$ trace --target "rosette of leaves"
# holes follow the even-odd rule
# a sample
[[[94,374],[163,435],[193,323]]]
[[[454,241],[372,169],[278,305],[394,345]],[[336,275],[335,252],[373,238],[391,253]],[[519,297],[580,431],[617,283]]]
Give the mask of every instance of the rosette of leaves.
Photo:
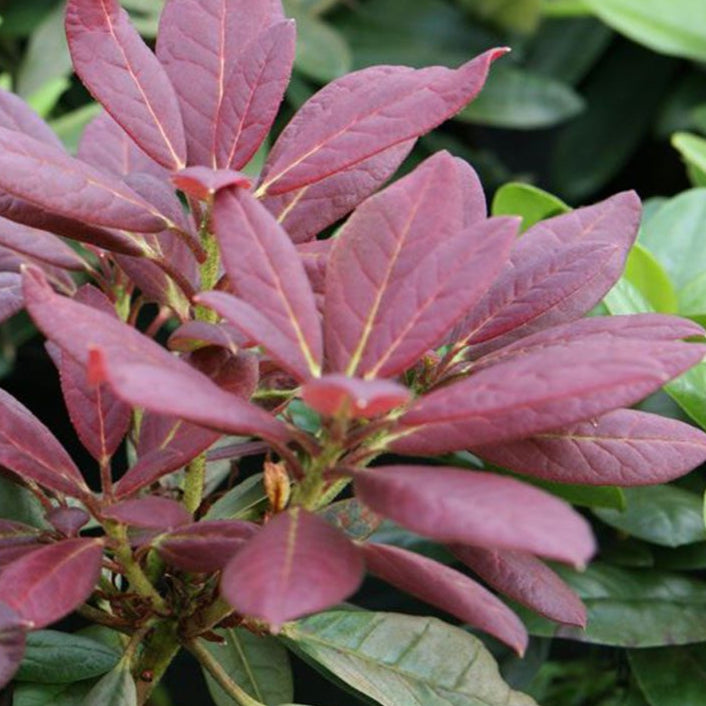
[[[280,134],[254,184],[240,172],[263,142],[277,113],[294,59],[294,28],[277,1],[219,3],[211,0],[169,0],[162,15],[155,54],[144,44],[117,3],[69,0],[65,27],[76,71],[106,112],[87,127],[76,159],[66,154],[44,124],[9,93],[0,98],[0,243],[13,258],[0,299],[5,316],[24,306],[47,339],[73,426],[100,468],[101,491],[96,493],[50,431],[12,397],[2,393],[0,463],[38,499],[46,519],[41,529],[9,519],[3,526],[0,546],[6,565],[0,574],[1,676],[7,682],[21,663],[26,634],[79,609],[88,619],[125,635],[122,657],[85,698],[92,705],[119,691],[122,704],[144,704],[180,646],[192,651],[231,700],[246,705],[292,701],[289,688],[268,697],[227,670],[203,640],[224,641],[220,628],[237,626],[251,637],[271,634],[379,703],[402,706],[411,696],[423,703],[532,703],[500,681],[492,661],[475,637],[437,621],[332,608],[353,595],[367,571],[523,652],[527,638],[523,624],[489,587],[560,623],[584,625],[585,608],[543,559],[584,567],[595,550],[589,524],[563,500],[497,470],[500,466],[532,478],[597,485],[658,483],[681,475],[706,459],[706,436],[687,424],[627,408],[703,359],[699,325],[660,314],[582,319],[619,277],[639,223],[640,202],[632,192],[536,224],[519,238],[517,218],[487,218],[483,191],[472,167],[442,151],[390,186],[384,187],[420,136],[454,114],[476,96],[500,50],[491,50],[456,69],[377,66],[337,79],[311,98]],[[382,517],[445,545],[484,581],[405,549],[369,540]],[[265,454],[260,494],[249,479],[215,502],[213,460]],[[438,456],[464,450],[480,458],[476,471],[438,464]],[[114,474],[113,459],[126,438],[132,462],[121,478]],[[145,333],[135,324],[147,301],[159,306]],[[169,321],[177,323],[166,350],[151,338]],[[83,268],[93,282],[76,289],[66,270]],[[82,242],[81,255],[70,254],[58,235]],[[334,237],[319,237],[345,218]],[[207,452],[225,436],[230,446]]]

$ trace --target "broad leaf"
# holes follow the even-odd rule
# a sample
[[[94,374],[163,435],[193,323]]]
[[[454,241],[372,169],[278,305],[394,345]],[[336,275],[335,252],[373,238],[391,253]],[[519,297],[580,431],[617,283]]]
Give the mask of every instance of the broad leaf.
[[[0,272],[0,322],[4,321],[23,309],[24,303],[22,292],[21,275],[11,272]]]
[[[69,684],[54,684],[50,685],[26,683],[19,683],[15,685],[13,696],[13,706],[44,706],[49,703],[53,706],[83,706],[85,698],[93,685],[91,681],[86,681]]]
[[[215,308],[230,321],[267,348],[280,364],[302,380],[320,373],[322,358],[322,334],[314,297],[303,266],[293,245],[286,234],[273,218],[248,192],[241,190],[221,191],[216,197],[213,218],[225,269],[235,293],[241,299],[235,300],[222,293],[208,293],[200,296],[200,301]]]
[[[481,547],[454,545],[450,547],[457,558],[469,567],[484,581],[495,589],[538,613],[558,622],[585,627],[587,617],[585,608],[576,594],[545,564],[531,554],[515,551],[490,549]]]
[[[4,687],[12,678],[18,669],[24,653],[26,636],[26,623],[16,611],[4,603],[0,603],[0,688]]]
[[[6,219],[0,219],[0,245],[19,253],[30,257],[34,260],[61,268],[79,271],[86,268],[86,263],[75,251],[58,238],[44,231],[18,224]]]
[[[48,684],[70,683],[99,676],[113,669],[120,658],[120,653],[93,639],[77,634],[73,634],[51,630],[41,630],[28,634],[27,646],[24,658],[15,678],[21,681]]]
[[[372,470],[356,471],[354,475],[356,496],[373,510],[422,535],[446,543],[457,543],[520,550],[580,566],[585,565],[594,552],[595,545],[588,523],[567,504],[537,489],[510,478],[490,473],[466,471],[444,467],[387,466]]]
[[[339,531],[317,516],[299,508],[277,515],[252,539],[240,550],[222,572],[221,593],[239,613],[259,618],[269,623],[272,631],[277,632],[285,622],[330,607],[350,596],[360,584],[363,574],[363,560],[357,548]]]
[[[706,434],[692,426],[661,416],[633,410],[617,410],[589,421],[515,442],[506,442],[500,445],[475,447],[474,452],[492,463],[532,476],[554,481],[595,485],[611,485],[626,486],[662,483],[680,476],[706,460]]]
[[[522,231],[526,230],[540,221],[568,212],[571,208],[555,196],[532,185],[517,182],[505,184],[497,191],[493,199],[491,210],[493,216],[508,215],[518,215],[522,217]]]
[[[121,8],[118,0],[102,0],[97,4],[92,0],[69,0],[66,13],[66,32],[75,71],[93,95],[146,153],[165,167],[177,169],[186,165],[186,144],[177,97],[164,69],[131,25],[126,11]]]
[[[368,570],[376,576],[402,590],[453,615],[472,626],[481,629],[506,643],[518,653],[523,654],[527,645],[527,635],[521,621],[493,594],[479,584],[458,571],[415,553],[400,548],[378,544],[366,543],[362,547]]]
[[[264,169],[259,193],[281,194],[318,182],[332,174],[357,165],[389,148],[425,133],[451,116],[476,96],[482,87],[491,63],[506,51],[496,49],[485,53],[456,70],[438,67],[416,70],[400,67],[377,67],[352,73],[329,84],[302,107],[280,136],[272,150]]]
[[[610,340],[598,335],[567,343],[557,343],[482,370],[460,382],[442,388],[423,397],[398,422],[400,437],[393,442],[392,448],[405,453],[435,453],[521,439],[561,428],[636,402],[658,389],[671,378],[688,369],[701,360],[704,351],[701,345],[667,341],[640,341],[617,338]]]
[[[576,573],[561,567],[557,569],[560,576],[576,591],[588,610],[587,628],[583,629],[556,625],[524,611],[520,612],[531,634],[560,637],[598,644],[628,647],[652,647],[664,645],[678,645],[706,641],[706,584],[701,581],[661,571],[629,570],[594,562],[584,573]]]
[[[9,565],[0,575],[0,594],[5,602],[35,629],[41,628],[62,618],[80,606],[91,595],[100,575],[104,542],[100,539],[79,538],[66,540],[43,547]]]
[[[263,481],[263,473],[258,473],[242,481],[218,499],[210,508],[203,521],[237,518],[247,520],[259,520],[264,510],[268,500]]]
[[[332,674],[357,691],[385,706],[397,706],[404,703],[416,703],[428,706],[536,706],[531,698],[510,689],[501,679],[496,664],[482,642],[468,633],[433,618],[361,611],[330,611],[286,626],[283,633],[288,643],[309,660]]]
[[[86,696],[81,706],[138,706],[137,693],[135,682],[130,670],[129,660],[121,660],[116,667],[99,680]]]
[[[42,546],[39,542],[40,537],[39,532],[36,528],[25,524],[4,519],[0,521],[0,569],[19,558],[32,551]]]
[[[34,481],[47,488],[79,498],[89,492],[80,472],[67,453],[49,430],[20,403],[3,390],[0,390],[0,401],[3,411],[0,423],[0,464],[12,471],[24,479]]]
[[[625,489],[627,508],[622,512],[606,509],[595,509],[595,513],[600,519],[624,533],[661,546],[676,547],[706,540],[703,515],[703,503],[700,495],[674,486],[656,486],[647,488]]]
[[[159,232],[171,224],[152,206],[117,179],[67,155],[63,152],[16,132],[0,128],[0,188],[10,194],[65,218],[82,220],[91,225],[119,228],[139,232]],[[17,221],[11,209],[1,208],[2,215]]]
[[[258,636],[247,630],[239,628],[224,630],[217,630],[216,634],[224,639],[224,643],[202,642],[202,644],[233,680],[251,696],[267,706],[277,706],[293,698],[292,674],[288,654],[275,638],[267,636]],[[204,675],[212,698],[217,706],[237,706],[232,698],[227,695],[205,669]]]
[[[395,375],[409,367],[426,351],[438,345],[453,326],[480,298],[503,265],[514,236],[514,222],[507,219],[474,224],[463,230],[462,191],[461,174],[454,159],[447,153],[442,152],[429,159],[411,174],[362,204],[348,221],[334,244],[327,263],[324,315],[327,356],[332,370],[368,377]],[[376,233],[375,245],[371,248],[370,233]],[[408,296],[411,288],[415,297]]]
[[[180,502],[168,498],[156,496],[146,496],[139,498],[122,501],[109,506],[102,511],[103,517],[131,526],[150,529],[157,529],[167,531],[183,525],[189,524],[192,520],[191,515]]]
[[[29,107],[27,103],[16,95],[8,91],[0,90],[0,127],[21,132],[37,140],[57,149],[63,149],[62,143],[51,128]]]
[[[680,132],[673,135],[671,139],[671,143],[674,148],[679,151],[686,165],[687,171],[692,182],[695,186],[706,187],[706,140],[696,135],[684,132]]]

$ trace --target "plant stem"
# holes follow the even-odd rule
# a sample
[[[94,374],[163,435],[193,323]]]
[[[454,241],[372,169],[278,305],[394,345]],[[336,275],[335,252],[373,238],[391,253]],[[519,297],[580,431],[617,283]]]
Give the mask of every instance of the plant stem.
[[[152,634],[144,643],[144,649],[135,668],[136,683],[138,698],[138,706],[144,706],[153,690],[161,680],[172,661],[180,649],[180,645],[177,636],[177,627],[174,621],[163,621],[157,625]]]
[[[194,514],[202,502],[206,470],[206,454],[202,453],[194,459],[187,465],[185,475],[183,504],[189,513]]]
[[[242,689],[237,683],[233,681],[220,664],[197,640],[193,640],[185,645],[188,650],[191,651],[201,664],[212,676],[226,693],[237,703],[241,706],[263,706],[265,705],[253,698]]]
[[[195,612],[188,620],[182,631],[182,635],[188,640],[190,640],[212,628],[234,612],[232,607],[220,597],[204,609],[200,611]]]

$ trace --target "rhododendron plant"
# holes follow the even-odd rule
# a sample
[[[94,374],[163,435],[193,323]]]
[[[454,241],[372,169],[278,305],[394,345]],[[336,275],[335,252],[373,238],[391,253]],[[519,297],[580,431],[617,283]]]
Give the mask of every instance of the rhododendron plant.
[[[85,703],[105,703],[106,690],[120,688],[127,704],[143,704],[180,647],[191,651],[229,698],[244,705],[261,703],[218,660],[223,625],[294,649],[383,704],[444,703],[532,704],[504,684],[476,637],[436,620],[351,610],[340,604],[354,595],[366,571],[510,645],[521,655],[527,644],[526,630],[498,592],[558,622],[582,626],[587,618],[580,600],[542,560],[585,566],[596,550],[589,524],[569,503],[516,477],[592,485],[640,485],[676,478],[706,459],[706,436],[695,427],[628,408],[701,360],[700,326],[666,314],[583,318],[619,278],[639,224],[640,200],[629,192],[539,223],[519,237],[517,218],[488,218],[482,188],[471,166],[443,151],[385,187],[418,138],[473,100],[502,49],[489,51],[458,68],[373,67],[339,78],[311,98],[278,136],[257,179],[241,173],[270,131],[292,70],[296,29],[276,0],[167,0],[154,53],[143,43],[116,0],[68,0],[66,30],[76,72],[105,110],[86,128],[77,157],[68,155],[45,124],[8,92],[0,95],[1,313],[6,317],[24,307],[47,339],[73,427],[100,468],[100,488],[94,488],[48,429],[6,392],[0,394],[0,464],[40,500],[46,519],[43,527],[0,521],[0,680],[8,682],[22,662],[25,640],[73,611],[125,636],[123,656],[94,686]],[[447,547],[459,562],[453,566],[375,539],[384,518]],[[260,474],[228,484],[218,462],[249,457],[260,463]],[[425,673],[407,659],[414,644],[446,667]],[[382,665],[375,685],[354,676],[371,663]],[[376,657],[365,638],[374,634],[393,651]],[[116,453],[127,447],[128,469],[119,474]],[[154,320],[138,330],[138,314],[152,311]],[[476,468],[454,467],[462,450]],[[346,666],[332,654],[346,643]],[[153,339],[168,329],[167,348]],[[58,235],[83,244],[73,250]],[[71,272],[84,272],[80,288]]]

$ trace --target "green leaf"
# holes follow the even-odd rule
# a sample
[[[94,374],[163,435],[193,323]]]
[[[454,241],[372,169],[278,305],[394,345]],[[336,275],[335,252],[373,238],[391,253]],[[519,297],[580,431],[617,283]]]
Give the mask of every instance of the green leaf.
[[[96,641],[86,637],[53,630],[40,630],[28,634],[25,656],[15,677],[17,680],[47,684],[55,684],[70,683],[103,675],[113,669],[120,659],[120,653]]]
[[[558,483],[517,475],[522,481],[543,489],[563,499],[572,504],[584,507],[597,508],[606,508],[621,510],[626,506],[622,488],[611,486],[587,486],[575,484]]]
[[[222,519],[235,519],[254,520],[260,517],[262,507],[267,501],[267,496],[263,483],[263,473],[259,473],[247,478],[226,493],[213,504],[203,519],[209,520]]]
[[[693,643],[706,640],[706,583],[679,575],[652,570],[637,569],[629,570],[595,562],[582,574],[563,567],[554,567],[557,572],[580,596],[588,609],[588,623],[585,630],[555,624],[521,607],[517,609],[531,634],[567,638],[585,642],[626,647],[650,647]]]
[[[544,15],[551,17],[567,17],[582,16],[590,14],[590,10],[585,0],[544,0],[542,11]]]
[[[629,488],[624,489],[627,506],[624,512],[605,509],[597,509],[593,512],[607,524],[632,536],[661,546],[676,547],[697,542],[706,541],[706,530],[703,523],[701,498],[696,494],[678,487],[666,485]]]
[[[671,647],[628,651],[628,656],[632,671],[650,706],[701,706],[706,703],[706,644],[681,647]]]
[[[706,569],[706,542],[700,542],[676,548],[662,549],[656,548],[654,552],[655,566],[660,569],[669,570],[699,570]]]
[[[706,139],[689,133],[681,132],[673,135],[671,139],[672,146],[679,151],[686,165],[690,179],[695,186],[706,186]]]
[[[664,389],[680,406],[687,414],[703,428],[706,429],[706,363],[702,362],[666,385]]]
[[[225,670],[232,679],[251,696],[267,706],[275,706],[293,698],[293,686],[291,669],[287,652],[275,638],[268,636],[258,637],[246,629],[216,630],[216,633],[225,640],[224,644],[203,641],[203,645]],[[216,706],[239,706],[232,698],[228,696],[208,672],[204,670],[207,686]]]
[[[640,290],[623,276],[606,295],[603,301],[611,314],[616,315],[653,312],[654,310],[645,295],[640,292]]]
[[[542,0],[460,0],[461,4],[469,10],[480,20],[490,24],[505,32],[516,33],[529,33],[534,31],[539,23]]]
[[[44,519],[44,512],[40,502],[29,490],[15,483],[3,475],[0,475],[0,517],[6,519],[24,523],[39,528],[44,528],[48,525]]]
[[[476,99],[458,114],[457,118],[465,122],[478,123],[503,128],[532,129],[550,127],[577,115],[584,107],[583,99],[568,85],[546,76],[522,69],[503,65],[492,71],[483,89]]]
[[[608,25],[637,42],[645,45],[654,51],[674,56],[691,58],[700,61],[706,61],[706,17],[702,0],[679,0],[679,2],[660,0],[582,0],[586,6]]]
[[[295,650],[355,690],[385,706],[400,706],[406,704],[433,706],[537,706],[531,698],[509,688],[500,677],[496,663],[481,641],[464,631],[432,618],[363,611],[328,611],[285,626],[281,634]]]
[[[100,679],[89,692],[81,706],[138,706],[136,686],[129,668],[129,661],[122,659],[115,668]]]
[[[522,217],[522,227],[523,231],[540,221],[570,211],[570,207],[553,195],[537,187],[525,183],[514,182],[505,185],[498,189],[493,199],[491,210],[492,216],[509,215],[518,215]]]
[[[46,118],[56,105],[60,97],[70,87],[70,80],[66,77],[58,77],[50,80],[30,96],[28,97],[27,102],[41,117]]]
[[[571,203],[585,199],[598,190],[621,170],[649,129],[663,97],[671,82],[677,63],[633,45],[619,45],[605,57],[587,79],[584,92],[587,108],[582,114],[563,130],[557,141],[551,168],[552,190]]]
[[[674,133],[685,130],[698,129],[698,111],[706,100],[706,83],[701,72],[694,69],[678,81],[663,102],[657,122],[654,128],[657,136],[664,139],[669,138]]]
[[[645,248],[639,244],[635,244],[629,253],[624,274],[625,278],[643,295],[651,307],[656,311],[663,313],[675,313],[679,306],[678,298],[671,280],[657,259]]]
[[[89,103],[50,122],[50,125],[62,141],[69,152],[74,153],[77,151],[79,141],[85,127],[92,119],[100,113],[102,109],[100,105],[96,103]]]
[[[57,5],[56,0],[32,0],[32,2],[17,2],[3,3],[2,20],[2,35],[10,37],[27,37],[34,32]]]
[[[93,686],[91,681],[68,684],[59,684],[55,685],[26,683],[20,683],[15,686],[14,690],[12,706],[84,706],[85,698]]]

